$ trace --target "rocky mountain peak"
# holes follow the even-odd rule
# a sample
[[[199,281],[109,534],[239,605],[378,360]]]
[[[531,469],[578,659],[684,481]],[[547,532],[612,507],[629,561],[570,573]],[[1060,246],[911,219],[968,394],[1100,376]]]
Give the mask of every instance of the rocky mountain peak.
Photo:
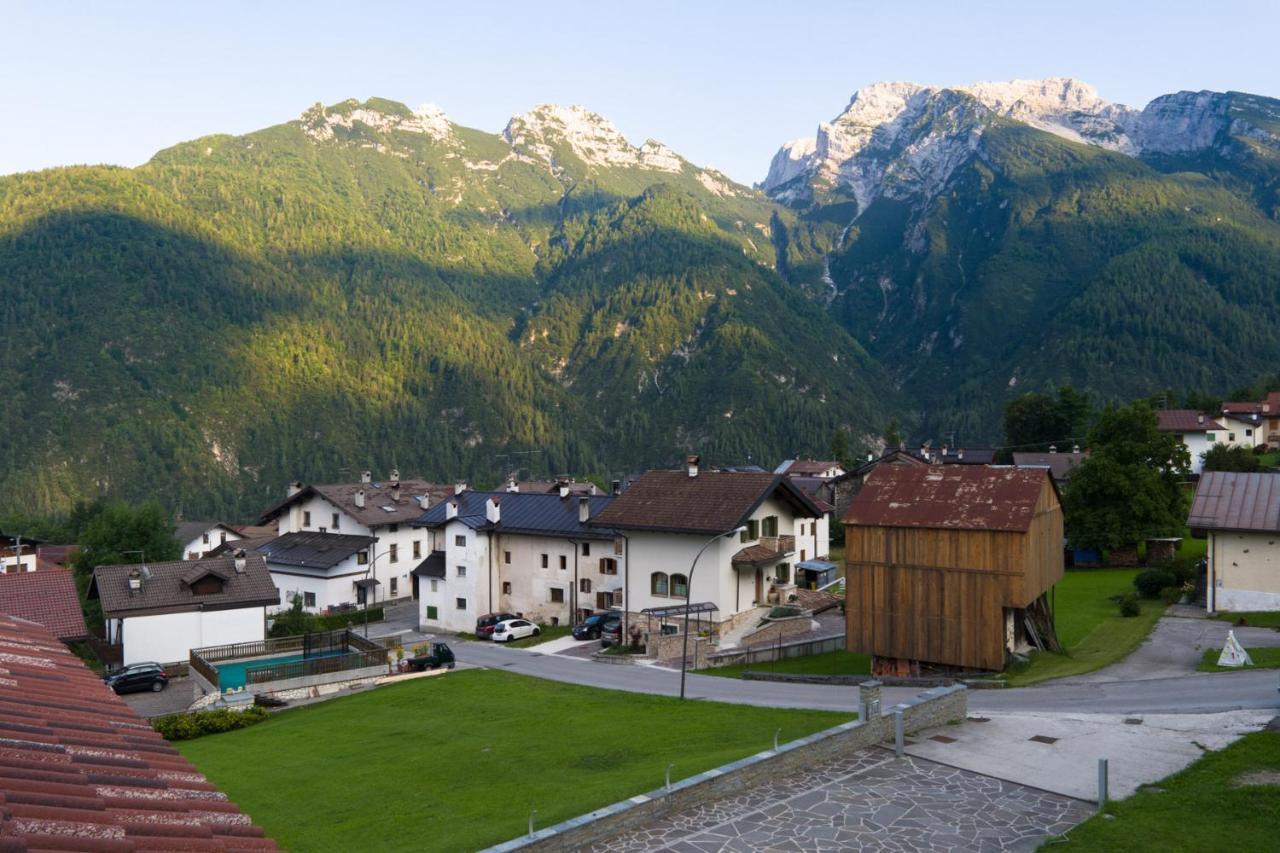
[[[434,104],[425,104],[413,110],[397,102],[374,98],[363,103],[350,99],[329,107],[317,104],[305,111],[299,119],[305,132],[314,139],[327,140],[334,137],[336,128],[353,129],[359,124],[380,132],[399,131],[426,135],[440,142],[451,138],[453,125],[443,110]]]
[[[668,172],[680,172],[683,162],[671,149],[651,139],[639,147],[633,146],[608,119],[579,105],[565,106],[542,103],[529,111],[512,117],[501,135],[515,148],[550,164],[556,160],[555,148],[566,143],[575,155],[590,167],[638,167]]]

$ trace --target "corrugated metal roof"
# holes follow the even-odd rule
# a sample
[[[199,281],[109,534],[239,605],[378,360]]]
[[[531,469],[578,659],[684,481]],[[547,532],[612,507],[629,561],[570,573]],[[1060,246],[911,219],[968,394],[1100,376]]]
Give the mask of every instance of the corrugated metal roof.
[[[490,529],[509,533],[603,539],[613,538],[615,530],[585,525],[579,521],[579,500],[586,500],[590,518],[600,513],[616,498],[608,495],[572,495],[562,499],[558,494],[466,491],[432,507],[420,516],[414,524],[424,527],[440,527],[447,523],[447,505],[456,503],[458,510],[456,520],[478,530]],[[489,524],[486,517],[486,503],[491,498],[498,498],[500,522],[496,525]]]
[[[1041,490],[1050,473],[1044,469],[955,465],[914,466],[882,465],[869,474],[862,489],[853,499],[844,519],[845,523],[873,526],[1025,531],[1029,528]]]
[[[51,565],[32,572],[0,573],[0,613],[35,622],[45,627],[61,640],[85,639],[89,634],[84,619],[72,572],[59,566]]]
[[[1211,529],[1268,532],[1280,532],[1280,473],[1213,472],[1204,472],[1199,481],[1188,520],[1188,526],[1194,529]]]
[[[256,546],[254,550],[264,555],[273,563],[324,569],[332,568],[359,551],[370,547],[376,540],[372,537],[341,534],[299,531],[281,536]]]

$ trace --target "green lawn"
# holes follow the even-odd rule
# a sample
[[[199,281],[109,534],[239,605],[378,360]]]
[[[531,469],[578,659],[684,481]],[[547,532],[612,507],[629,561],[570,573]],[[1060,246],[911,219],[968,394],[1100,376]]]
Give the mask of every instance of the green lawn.
[[[1231,672],[1254,668],[1258,669],[1273,668],[1280,668],[1280,647],[1246,648],[1246,650],[1253,662],[1253,667],[1223,667],[1216,665],[1221,653],[1221,649],[1209,649],[1205,651],[1196,670],[1203,672]]]
[[[1218,620],[1234,623],[1242,619],[1246,625],[1254,627],[1264,627],[1280,629],[1280,611],[1257,611],[1253,612],[1218,612],[1212,617]]]
[[[1249,851],[1276,850],[1280,818],[1280,785],[1273,774],[1270,785],[1240,785],[1240,777],[1250,773],[1280,774],[1280,732],[1261,732],[1249,735],[1219,752],[1209,753],[1193,765],[1157,784],[1158,790],[1141,791],[1105,809],[1111,817],[1095,816],[1069,832],[1065,845],[1054,839],[1041,850],[1107,851],[1113,853],[1128,851]]]
[[[699,670],[698,674],[735,678],[741,678],[744,671],[771,672],[790,674],[821,675],[861,675],[870,673],[870,656],[839,650],[822,654],[776,661],[737,665]]]
[[[1024,686],[1050,679],[1091,672],[1121,659],[1138,646],[1149,633],[1166,608],[1160,601],[1142,601],[1140,616],[1127,618],[1119,616],[1117,604],[1110,600],[1111,596],[1134,591],[1132,580],[1140,569],[1076,569],[1067,571],[1053,594],[1058,636],[1066,651],[1062,654],[1033,652],[1031,662],[1020,668],[1012,668],[1005,674],[1009,686]]]
[[[583,687],[488,670],[471,670],[412,681],[283,712],[254,727],[174,744],[285,848],[293,851],[410,850],[472,850],[523,834],[532,808],[540,828],[662,785],[668,762],[675,780],[771,747],[776,728],[785,742],[852,719],[850,714],[691,701]]]

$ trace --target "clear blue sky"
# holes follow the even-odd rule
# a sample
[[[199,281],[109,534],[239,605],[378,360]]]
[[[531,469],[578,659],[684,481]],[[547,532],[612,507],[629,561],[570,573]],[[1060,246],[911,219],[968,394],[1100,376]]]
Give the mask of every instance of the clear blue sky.
[[[656,137],[696,163],[715,165],[743,182],[759,181],[780,142],[812,133],[817,123],[839,113],[855,88],[875,81],[903,79],[938,84],[1069,75],[1091,82],[1110,100],[1141,106],[1156,95],[1181,89],[1235,89],[1280,97],[1280,65],[1275,52],[1279,2],[994,2],[766,3],[744,2],[558,2],[338,3],[234,2],[18,3],[0,0],[0,73],[5,93],[0,174],[71,163],[139,164],[168,144],[215,132],[245,132],[291,119],[312,103],[381,96],[410,104],[437,103],[458,123],[497,132],[510,116],[540,102],[581,103],[608,117],[634,142]]]

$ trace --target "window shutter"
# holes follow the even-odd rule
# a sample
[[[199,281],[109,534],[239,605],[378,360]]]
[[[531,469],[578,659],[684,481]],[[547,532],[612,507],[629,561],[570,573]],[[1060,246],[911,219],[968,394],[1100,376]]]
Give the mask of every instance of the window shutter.
[[[604,592],[598,592],[596,595],[596,608],[602,610],[607,609],[609,606],[608,597],[609,599],[608,593]]]

